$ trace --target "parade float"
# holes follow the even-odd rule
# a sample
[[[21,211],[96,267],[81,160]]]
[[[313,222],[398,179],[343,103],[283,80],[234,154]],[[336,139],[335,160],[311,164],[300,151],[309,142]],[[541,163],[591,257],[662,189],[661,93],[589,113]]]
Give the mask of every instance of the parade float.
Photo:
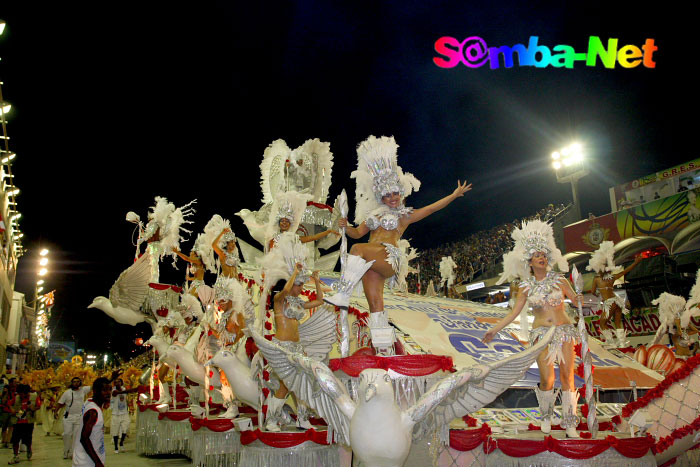
[[[489,344],[482,342],[487,331],[511,310],[462,300],[409,294],[402,287],[381,290],[383,313],[377,314],[375,297],[367,298],[358,282],[369,267],[352,259],[345,237],[348,202],[343,193],[332,206],[325,205],[333,160],[327,144],[312,139],[293,152],[280,139],[267,148],[262,166],[263,208],[239,213],[260,249],[235,238],[227,220],[215,217],[197,237],[190,255],[178,255],[188,263],[185,286],[159,283],[159,261],[170,252],[178,252],[190,206],[179,208],[158,197],[145,227],[133,213],[127,218],[139,225],[139,244],[147,243],[146,251],[119,276],[108,297],[98,297],[92,304],[122,324],[150,323],[153,329],[148,367],[142,376],[137,419],[137,451],[142,455],[179,454],[190,457],[195,465],[351,465],[356,461],[368,465],[630,465],[659,465],[682,456],[691,463],[698,428],[697,360],[692,359],[665,377],[629,355],[586,335],[576,349],[575,385],[583,400],[568,414],[553,399],[551,432],[541,432],[542,414],[534,395],[541,375],[535,361],[553,339],[554,327],[529,346],[519,331],[521,316],[503,328]],[[396,166],[377,164],[368,179],[383,177],[381,184],[402,183],[390,177]],[[397,256],[395,273],[409,273],[410,249],[405,244]],[[573,420],[581,438],[569,439],[562,424]],[[340,251],[321,255],[317,248],[340,241]],[[392,224],[387,212],[376,212],[377,225]],[[280,322],[293,327],[297,340],[287,338]],[[588,323],[572,308],[573,321],[579,320],[579,332]],[[275,294],[289,298],[276,309]],[[217,275],[209,287],[204,271]],[[339,258],[341,273],[332,271]],[[238,262],[237,249],[245,259]]]

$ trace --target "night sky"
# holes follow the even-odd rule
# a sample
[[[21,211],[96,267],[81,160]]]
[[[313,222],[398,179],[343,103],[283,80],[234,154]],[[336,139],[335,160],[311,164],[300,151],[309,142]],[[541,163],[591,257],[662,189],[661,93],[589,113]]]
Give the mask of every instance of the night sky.
[[[85,309],[95,295],[106,295],[119,274],[133,262],[132,225],[123,219],[132,209],[144,219],[157,194],[180,205],[197,198],[196,230],[200,231],[215,212],[231,220],[236,234],[252,242],[236,211],[260,208],[259,165],[266,145],[281,137],[293,148],[313,137],[330,142],[335,161],[330,201],[345,187],[352,198],[355,184],[348,178],[356,163],[355,146],[369,135],[393,135],[399,144],[399,163],[424,183],[406,204],[420,207],[452,192],[458,177],[472,182],[475,189],[443,211],[409,228],[404,236],[421,250],[532,213],[552,202],[570,202],[570,185],[557,184],[549,163],[549,153],[575,139],[583,143],[590,162],[591,174],[582,180],[583,213],[609,213],[608,187],[698,157],[693,135],[697,98],[692,63],[696,61],[689,12],[671,10],[671,1],[644,8],[639,2],[611,7],[608,2],[487,2],[297,2],[101,2],[55,2],[51,5],[3,0],[0,17],[8,23],[0,42],[0,76],[5,100],[13,105],[9,118],[10,149],[18,154],[13,165],[27,253],[20,262],[16,289],[32,297],[39,248],[51,249],[48,287],[57,291],[51,326],[56,340],[76,339],[81,348],[132,352],[135,328],[118,325],[100,311]],[[639,46],[654,37],[656,69],[587,67],[580,62],[572,69],[517,67],[502,69],[438,68],[433,62],[435,41],[442,36],[480,36],[491,46],[526,44],[531,35],[550,48],[563,43],[584,52],[590,35]],[[162,281],[183,282],[184,266],[175,271],[167,260],[161,267]]]

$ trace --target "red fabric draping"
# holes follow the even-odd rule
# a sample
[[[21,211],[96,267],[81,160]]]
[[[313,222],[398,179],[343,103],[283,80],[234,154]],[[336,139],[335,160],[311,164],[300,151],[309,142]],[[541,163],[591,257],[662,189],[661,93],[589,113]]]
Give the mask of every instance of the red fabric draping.
[[[453,362],[451,357],[447,356],[427,355],[412,355],[385,357],[362,355],[355,355],[344,358],[330,360],[330,369],[333,371],[341,370],[348,375],[352,377],[357,377],[364,369],[371,368],[378,368],[386,370],[390,369],[403,375],[416,377],[429,375],[441,371],[451,371],[453,368]]]
[[[181,421],[189,419],[192,414],[188,411],[186,412],[171,412],[159,413],[158,418],[159,420],[163,420],[165,418],[172,421]]]
[[[178,294],[182,292],[183,288],[173,285],[167,284],[153,283],[149,283],[149,287],[153,289],[161,291],[161,290],[165,290],[170,289]]]
[[[232,420],[228,419],[201,419],[190,417],[189,419],[191,426],[192,431],[196,431],[203,427],[215,432],[223,432],[228,431],[234,428],[234,424]]]
[[[470,430],[450,430],[450,436],[449,443],[450,447],[459,451],[470,451],[476,448],[484,442],[492,432],[490,428],[486,423],[479,428]]]
[[[331,212],[332,213],[333,212],[333,208],[332,207],[328,205],[315,202],[311,201],[307,201],[307,206],[314,206],[320,209],[325,209]]]
[[[500,449],[505,454],[512,457],[526,457],[535,455],[545,451],[554,452],[567,458],[574,459],[587,459],[597,456],[613,446],[619,453],[628,458],[639,458],[645,455],[654,445],[654,439],[649,435],[644,438],[628,438],[622,439],[611,436],[601,440],[586,440],[582,439],[576,440],[558,440],[550,436],[541,441],[537,440],[507,439],[490,439],[484,445],[484,452],[489,453],[496,449]]]
[[[326,438],[328,434],[324,431],[316,432],[313,428],[304,432],[294,433],[268,432],[262,432],[258,429],[241,432],[240,440],[242,445],[247,445],[259,439],[263,443],[269,446],[277,448],[288,448],[293,447],[308,441],[312,441],[317,444],[327,445]]]

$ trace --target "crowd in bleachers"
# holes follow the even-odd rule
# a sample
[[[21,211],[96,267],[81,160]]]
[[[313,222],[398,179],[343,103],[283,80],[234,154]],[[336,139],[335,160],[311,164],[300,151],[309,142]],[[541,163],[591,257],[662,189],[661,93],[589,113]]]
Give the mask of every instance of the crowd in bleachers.
[[[419,257],[410,264],[415,268],[420,268],[420,279],[423,289],[422,294],[431,279],[437,290],[440,284],[439,264],[442,257],[450,255],[458,266],[456,271],[457,283],[464,281],[471,282],[485,272],[493,269],[502,258],[503,254],[512,248],[511,233],[515,227],[525,221],[537,219],[547,222],[551,222],[566,210],[568,206],[551,204],[530,216],[475,233],[462,240],[449,243],[425,250],[419,251]],[[409,292],[417,292],[418,275],[412,273],[407,279]]]

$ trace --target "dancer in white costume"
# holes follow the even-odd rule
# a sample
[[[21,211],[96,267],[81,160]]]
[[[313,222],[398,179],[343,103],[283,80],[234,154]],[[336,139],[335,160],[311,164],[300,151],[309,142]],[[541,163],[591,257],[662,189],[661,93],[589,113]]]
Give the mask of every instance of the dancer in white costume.
[[[641,262],[642,256],[637,256],[632,264],[622,271],[615,273],[616,266],[614,262],[614,243],[610,241],[603,241],[592,255],[586,268],[587,270],[596,272],[591,291],[592,295],[598,293],[602,301],[603,312],[599,321],[603,336],[608,343],[613,343],[614,339],[608,322],[611,317],[613,320],[617,347],[626,347],[628,343],[626,339],[626,332],[622,323],[622,315],[629,313],[623,300],[614,293],[613,285],[620,278],[627,274]]]
[[[408,272],[408,263],[405,251],[399,247],[400,238],[408,226],[445,207],[471,189],[471,184],[459,182],[453,193],[430,205],[416,210],[405,206],[404,199],[420,187],[420,183],[411,173],[404,173],[397,163],[397,145],[393,137],[370,137],[358,146],[358,168],[350,175],[357,180],[355,221],[359,224],[356,228],[349,225],[346,219],[340,219],[339,224],[351,238],[358,239],[370,233],[369,243],[357,243],[352,246],[338,285],[338,293],[325,299],[328,303],[341,307],[348,307],[350,295],[361,278],[371,314],[369,320],[370,329],[388,329],[388,314],[384,311],[383,296],[384,283],[388,280],[391,288],[401,284]],[[378,344],[377,333],[373,332],[373,345],[383,352],[390,352],[392,337]]]
[[[316,285],[316,300],[305,301],[299,296],[306,281],[309,277],[309,271],[305,269],[308,251],[301,243],[296,235],[291,233],[284,233],[278,239],[275,248],[260,261],[261,267],[264,272],[264,287],[268,290],[281,279],[287,281],[282,289],[273,296],[273,302],[275,325],[275,334],[274,341],[285,348],[311,356],[320,360],[325,359],[336,339],[335,326],[335,314],[325,307],[317,310],[311,318],[300,324],[309,309],[323,306],[323,290],[316,270],[310,277]],[[268,400],[268,410],[266,420],[266,430],[279,432],[280,414],[289,390],[281,380],[280,387]],[[308,418],[309,414],[305,405],[297,402],[297,425],[304,428],[311,428]]]
[[[284,193],[280,193],[273,204],[272,211],[275,215],[271,217],[268,227],[266,237],[267,241],[266,246],[268,250],[274,248],[280,236],[286,232],[296,233],[306,206],[306,203],[312,196],[291,191]],[[299,236],[300,243],[306,243],[316,241],[321,239],[332,233],[339,234],[330,228],[315,235]]]
[[[513,310],[485,334],[482,340],[487,343],[494,339],[497,333],[516,318],[527,304],[532,307],[535,317],[532,331],[529,336],[530,345],[534,344],[554,325],[555,333],[547,351],[542,352],[537,359],[540,376],[540,384],[536,391],[542,415],[541,429],[543,433],[549,433],[551,429],[551,416],[556,395],[553,390],[555,374],[554,369],[555,360],[559,364],[562,398],[563,414],[561,424],[566,430],[567,437],[578,437],[576,430],[578,420],[576,413],[578,395],[574,385],[575,355],[574,347],[579,339],[578,331],[568,318],[565,308],[564,298],[568,297],[577,305],[583,297],[576,295],[566,278],[552,270],[552,266],[558,266],[560,271],[568,271],[568,264],[555,244],[551,226],[539,220],[534,220],[513,231],[512,236],[515,243],[513,250],[504,256],[504,269],[503,278],[521,277],[520,289]]]

